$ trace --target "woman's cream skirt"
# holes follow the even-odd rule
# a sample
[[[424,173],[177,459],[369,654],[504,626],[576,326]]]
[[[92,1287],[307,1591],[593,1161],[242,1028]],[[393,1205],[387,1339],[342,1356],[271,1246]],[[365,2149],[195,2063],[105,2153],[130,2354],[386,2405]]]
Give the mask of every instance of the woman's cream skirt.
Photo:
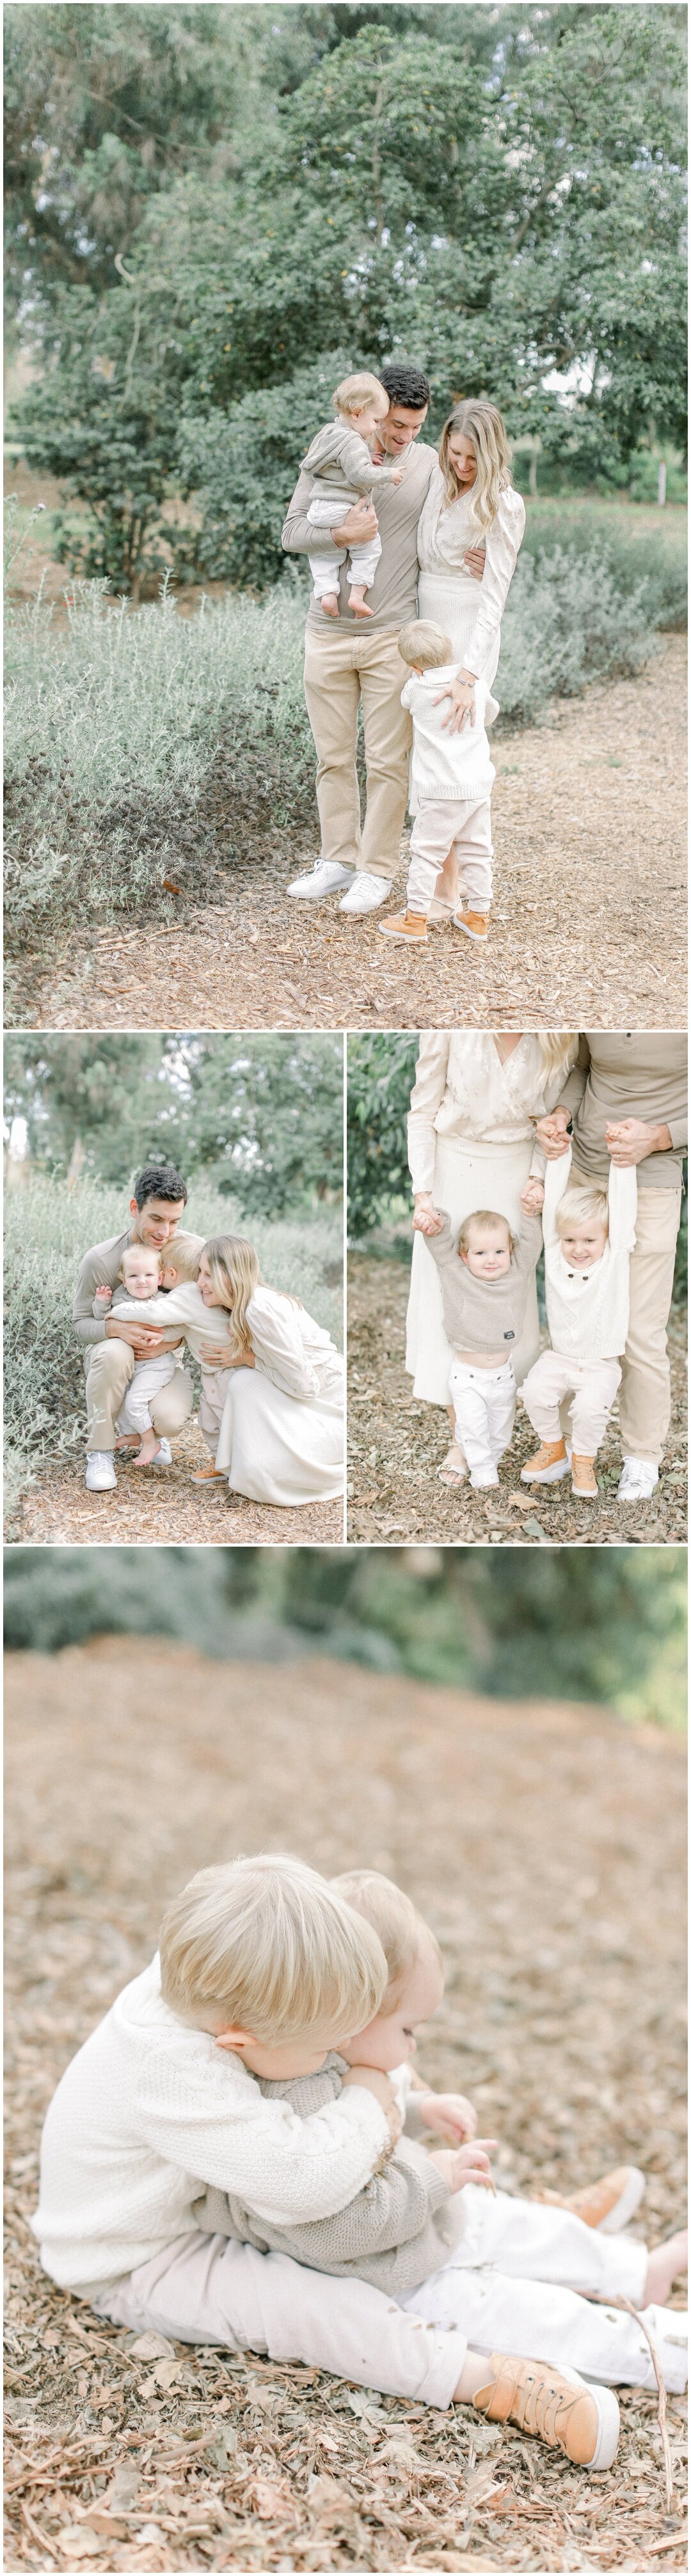
[[[472,1143],[458,1139],[437,1139],[433,1188],[434,1205],[445,1209],[456,1227],[478,1208],[486,1208],[504,1216],[517,1234],[521,1222],[520,1193],[528,1178],[533,1150],[531,1137],[511,1144]],[[448,1404],[448,1382],[453,1353],[444,1332],[440,1281],[436,1265],[421,1233],[414,1234],[410,1293],[407,1316],[406,1369],[414,1378],[413,1394],[422,1400],[441,1405]],[[518,1386],[537,1357],[540,1345],[535,1278],[530,1281],[523,1332],[512,1356]]]
[[[335,1368],[326,1373],[323,1392],[308,1399],[293,1397],[279,1388],[257,1368],[253,1372],[242,1368],[223,1373],[228,1380],[216,1452],[216,1464],[227,1474],[230,1488],[256,1501],[285,1506],[297,1506],[341,1496],[344,1486],[344,1436],[343,1381]]]
[[[418,616],[435,624],[451,638],[454,660],[462,664],[476,623],[480,586],[472,576],[460,571],[456,573],[420,569],[418,595]],[[479,678],[487,693],[484,714],[485,727],[493,725],[499,710],[499,702],[491,691],[498,664],[501,638],[499,632]]]

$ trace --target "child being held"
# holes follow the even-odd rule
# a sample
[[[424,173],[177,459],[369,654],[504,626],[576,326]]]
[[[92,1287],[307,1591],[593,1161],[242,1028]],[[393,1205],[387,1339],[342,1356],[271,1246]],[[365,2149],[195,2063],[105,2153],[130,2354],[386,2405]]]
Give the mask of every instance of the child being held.
[[[379,425],[389,411],[389,398],[376,376],[363,371],[341,381],[332,397],[336,420],[325,425],[314,438],[303,461],[303,470],[313,478],[313,489],[306,517],[315,528],[336,526],[360,497],[370,498],[385,484],[399,485],[403,478],[403,465],[375,465],[369,450]],[[338,580],[333,578],[345,561],[349,568],[349,605],[356,617],[367,619],[373,615],[363,596],[373,582],[382,548],[379,534],[343,549],[309,555],[315,594],[325,616],[339,617]]]
[[[626,1344],[629,1315],[629,1260],[636,1241],[637,1184],[635,1167],[619,1167],[611,1162],[607,1194],[571,1177],[571,1146],[560,1158],[547,1162],[544,1185],[543,1225],[547,1316],[551,1347],[539,1355],[520,1392],[541,1447],[520,1472],[525,1484],[550,1484],[567,1476],[571,1465],[573,1494],[581,1498],[598,1499],[595,1463],[621,1379],[620,1358]],[[562,1434],[559,1407],[571,1395],[572,1455]],[[540,1182],[529,1182],[521,1203],[533,1209],[542,1195]]]
[[[132,1464],[139,1467],[153,1463],[161,1447],[161,1441],[152,1424],[150,1407],[158,1391],[170,1381],[176,1368],[175,1350],[170,1347],[148,1357],[135,1359],[133,1373],[118,1416],[117,1450],[129,1449],[136,1438],[138,1445]],[[164,1254],[135,1241],[124,1248],[119,1273],[121,1285],[114,1292],[105,1284],[96,1289],[92,1306],[93,1317],[102,1318],[112,1309],[116,1312],[123,1308],[131,1320],[137,1320],[141,1305],[156,1298],[161,1282]]]
[[[459,910],[452,915],[457,927],[474,940],[486,939],[492,891],[491,795],[495,774],[484,724],[489,692],[480,679],[475,684],[475,720],[453,733],[448,724],[448,693],[443,686],[457,675],[450,638],[430,621],[416,621],[402,629],[398,638],[399,654],[412,673],[401,694],[401,704],[411,712],[413,727],[410,810],[414,813],[405,912],[380,923],[380,934],[405,944],[424,943],[437,881],[452,850],[456,854],[463,891]]]
[[[498,1463],[512,1438],[518,1392],[511,1353],[519,1340],[524,1323],[529,1281],[536,1267],[541,1244],[540,1217],[531,1210],[524,1214],[520,1236],[516,1241],[505,1217],[492,1210],[477,1210],[466,1218],[457,1235],[445,1210],[438,1211],[440,1226],[436,1234],[425,1234],[425,1245],[439,1268],[444,1331],[455,1353],[449,1377],[449,1394],[455,1420],[455,1439],[470,1471],[471,1486],[481,1490],[498,1485]],[[464,1472],[460,1466],[454,1468],[454,1483]]]
[[[173,1237],[160,1254],[160,1276],[147,1293],[152,1302],[146,1320],[169,1328],[179,1338],[181,1332],[201,1371],[200,1426],[207,1445],[215,1453],[226,1390],[222,1359],[209,1357],[227,1345],[228,1367],[236,1358],[236,1346],[229,1329],[230,1320],[218,1306],[211,1313],[204,1301],[198,1276],[205,1247],[205,1238],[181,1231]],[[209,1470],[196,1470],[192,1482],[209,1481]]]

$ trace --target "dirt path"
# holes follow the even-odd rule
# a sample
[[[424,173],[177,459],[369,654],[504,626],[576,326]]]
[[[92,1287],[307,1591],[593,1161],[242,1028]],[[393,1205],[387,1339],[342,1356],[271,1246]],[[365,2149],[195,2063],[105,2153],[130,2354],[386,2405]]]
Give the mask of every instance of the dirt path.
[[[117,1490],[98,1495],[86,1493],[83,1456],[47,1463],[22,1499],[8,1535],[14,1542],[102,1544],[158,1543],[257,1544],[340,1544],[343,1537],[343,1505],[341,1501],[315,1503],[293,1509],[261,1505],[228,1491],[227,1483],[208,1491],[190,1484],[191,1473],[209,1463],[209,1453],[194,1417],[175,1440],[172,1467],[159,1471],[138,1470],[126,1457],[116,1461]]]
[[[223,905],[194,913],[186,925],[128,931],[70,940],[58,965],[43,975],[39,960],[29,961],[26,1010],[31,1025],[58,1028],[226,1028],[368,1026],[378,1020],[385,1027],[528,1025],[678,1027],[685,1025],[686,900],[685,895],[686,641],[675,635],[661,639],[660,651],[640,678],[596,685],[573,704],[557,702],[543,726],[500,736],[495,749],[496,901],[490,945],[478,950],[449,926],[430,934],[427,946],[413,958],[381,940],[377,915],[359,923],[339,916],[335,897],[321,908],[294,904],[285,891],[299,863],[317,855],[312,835],[301,852],[267,851],[265,863],[239,869]],[[662,700],[665,724],[653,721]]]
[[[56,1655],[10,1657],[7,1695],[9,2203],[8,2568],[91,2565],[100,2570],[454,2570],[675,2569],[686,2562],[674,2519],[667,2519],[654,2397],[622,2391],[622,2436],[614,2472],[592,2480],[531,2441],[396,2399],[372,2399],[316,2372],[170,2344],[165,2363],[49,2285],[30,2234],[40,2123],[59,2073],[122,1984],[149,1960],[165,1902],[193,1870],[236,1849],[291,1844],[326,1873],[365,1861],[401,1878],[440,1933],[448,1962],[447,1998],[425,2044],[424,2070],[438,2087],[455,2083],[476,2097],[484,2132],[501,2140],[495,2169],[504,2186],[571,2189],[615,2160],[634,2159],[649,2174],[644,2231],[654,2240],[677,2221],[685,2192],[682,2047],[684,1750],[672,1737],[626,1726],[589,1707],[490,1701],[315,1658],[295,1667],[215,1663],[163,1639],[109,1638]],[[684,2407],[671,2398],[668,2417],[681,2493]]]
[[[539,1544],[687,1541],[686,1333],[684,1312],[674,1308],[670,1328],[673,1393],[673,1413],[666,1457],[652,1502],[625,1510],[615,1501],[622,1459],[617,1426],[609,1431],[598,1458],[599,1504],[575,1501],[569,1481],[535,1493],[520,1485],[520,1470],[537,1443],[520,1406],[512,1446],[499,1468],[500,1485],[493,1495],[472,1494],[470,1486],[451,1492],[438,1483],[437,1472],[451,1438],[444,1409],[415,1401],[404,1363],[409,1271],[407,1263],[351,1253],[348,1265],[348,1428],[349,1436],[348,1535],[350,1542],[421,1540],[449,1543]]]

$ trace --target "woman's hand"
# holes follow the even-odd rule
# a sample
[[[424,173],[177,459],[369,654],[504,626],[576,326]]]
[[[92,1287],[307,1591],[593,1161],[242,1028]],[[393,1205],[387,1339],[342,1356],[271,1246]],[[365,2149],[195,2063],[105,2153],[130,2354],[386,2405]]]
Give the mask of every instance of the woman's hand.
[[[235,1368],[244,1368],[254,1369],[256,1365],[255,1356],[252,1349],[248,1349],[229,1365]]]
[[[619,1122],[608,1124],[606,1128],[606,1143],[612,1161],[617,1167],[624,1168],[634,1166],[656,1151],[666,1151],[671,1149],[671,1137],[669,1129],[666,1125],[653,1126],[639,1119],[629,1118]]]
[[[568,1117],[564,1108],[557,1108],[549,1115],[535,1121],[535,1130],[538,1141],[545,1153],[548,1160],[560,1158],[568,1148]]]
[[[448,729],[453,734],[461,731],[467,716],[473,728],[476,719],[475,695],[476,675],[461,670],[446,686],[433,701],[435,706],[450,697],[453,701],[449,714],[442,719],[442,730]]]
[[[544,1202],[544,1185],[537,1177],[529,1179],[520,1194],[520,1205],[529,1213],[537,1213],[542,1209]]]
[[[471,2103],[464,2097],[458,2094],[437,2094],[416,2088],[413,2097],[415,2106],[430,2130],[447,2139],[455,2146],[460,2142],[468,2142],[474,2140],[477,2127],[477,2115]]]
[[[417,1193],[415,1197],[414,1212],[412,1223],[414,1231],[420,1231],[424,1236],[437,1235],[443,1229],[443,1220],[435,1208],[431,1193]]]
[[[484,543],[468,548],[463,557],[464,569],[476,579],[481,582],[483,578],[486,558],[486,551]]]
[[[491,2172],[489,2160],[489,2151],[496,2148],[497,2142],[493,2140],[476,2140],[472,2144],[453,2150],[430,2151],[430,2160],[443,2175],[451,2193],[459,2192],[468,2182],[486,2187],[494,2192],[496,2188]]]

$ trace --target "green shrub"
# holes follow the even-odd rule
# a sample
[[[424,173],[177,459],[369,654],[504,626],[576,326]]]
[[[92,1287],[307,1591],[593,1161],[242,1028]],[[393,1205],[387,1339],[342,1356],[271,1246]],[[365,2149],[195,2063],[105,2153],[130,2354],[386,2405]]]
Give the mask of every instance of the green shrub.
[[[419,1047],[419,1038],[406,1034],[370,1033],[347,1037],[348,1082],[348,1227],[354,1242],[364,1237],[380,1224],[392,1200],[403,1197],[410,1203],[411,1186],[406,1147],[406,1122]]]
[[[78,1448],[85,1435],[85,1384],[82,1354],[72,1328],[71,1312],[79,1260],[89,1245],[124,1230],[127,1194],[91,1181],[71,1193],[62,1182],[45,1177],[6,1195],[5,1435],[12,1462],[14,1495],[41,1460]],[[340,1275],[343,1230],[338,1209],[314,1217],[273,1223],[252,1214],[251,1231],[267,1281],[299,1296],[318,1321],[340,1339],[341,1295],[333,1280]],[[191,1190],[189,1220],[194,1229],[207,1235],[248,1230],[240,1203],[214,1192],[202,1178]]]

